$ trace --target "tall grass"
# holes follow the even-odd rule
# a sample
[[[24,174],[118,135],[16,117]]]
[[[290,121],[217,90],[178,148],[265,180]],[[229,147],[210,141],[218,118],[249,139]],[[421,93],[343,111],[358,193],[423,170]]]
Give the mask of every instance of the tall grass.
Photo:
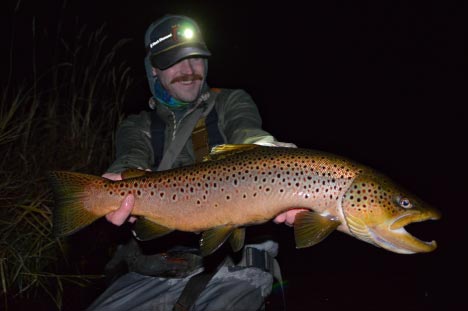
[[[68,244],[67,240],[56,239],[51,234],[51,216],[53,204],[49,187],[45,179],[47,171],[56,169],[101,174],[113,158],[113,136],[116,126],[123,116],[122,109],[127,91],[131,83],[129,67],[119,60],[119,52],[127,40],[122,40],[112,44],[105,34],[105,26],[91,32],[83,27],[72,42],[60,39],[51,59],[34,59],[30,77],[20,83],[14,80],[11,74],[4,72],[10,78],[1,86],[0,105],[0,286],[2,294],[0,309],[11,309],[25,301],[48,301],[58,309],[63,305],[63,289],[70,284],[86,285],[99,275],[86,275],[85,263],[70,259],[69,252],[74,246]],[[38,65],[45,62],[51,65],[39,72]],[[37,33],[33,28],[35,43],[40,43]],[[16,65],[10,64],[13,71]]]

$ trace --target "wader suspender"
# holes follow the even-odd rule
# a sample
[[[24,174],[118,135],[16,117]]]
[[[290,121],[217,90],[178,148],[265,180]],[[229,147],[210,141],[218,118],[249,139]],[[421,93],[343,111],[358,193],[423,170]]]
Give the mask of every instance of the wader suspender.
[[[224,143],[224,140],[218,128],[218,117],[216,107],[214,107],[206,117],[199,119],[192,132],[192,144],[196,158],[196,162],[200,162],[209,152],[212,147]],[[151,141],[153,149],[155,161],[154,167],[158,167],[163,158],[165,138],[165,122],[159,117],[155,111],[151,115]]]
[[[194,129],[192,133],[192,144],[196,159],[196,162],[201,162],[205,156],[209,154],[212,147],[224,143],[224,139],[222,137],[218,127],[218,118],[215,106],[208,115],[208,116],[199,120]]]

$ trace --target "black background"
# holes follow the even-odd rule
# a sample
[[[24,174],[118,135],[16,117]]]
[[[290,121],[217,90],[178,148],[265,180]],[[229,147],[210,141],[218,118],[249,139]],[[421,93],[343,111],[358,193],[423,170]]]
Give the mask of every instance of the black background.
[[[333,234],[322,243],[312,248],[295,250],[292,229],[285,226],[266,225],[280,240],[280,261],[284,278],[288,310],[336,310],[344,308],[372,310],[462,310],[468,306],[465,297],[468,289],[467,256],[467,195],[466,111],[467,55],[465,40],[467,32],[465,3],[461,2],[435,1],[312,1],[287,1],[276,4],[269,1],[98,1],[70,1],[61,9],[62,1],[38,1],[34,3],[22,3],[16,13],[12,14],[16,1],[8,1],[8,7],[2,13],[3,42],[8,42],[13,23],[16,27],[15,58],[25,58],[23,65],[15,68],[15,75],[27,75],[31,49],[31,17],[35,17],[37,24],[53,26],[59,19],[74,20],[76,24],[96,28],[104,23],[111,39],[129,38],[133,40],[122,51],[122,56],[131,67],[135,84],[129,92],[129,103],[125,108],[127,113],[134,113],[145,108],[149,92],[143,66],[144,49],[143,38],[147,26],[154,20],[167,13],[187,14],[198,21],[213,55],[209,62],[208,84],[213,87],[243,88],[254,97],[264,121],[264,128],[282,141],[295,143],[298,147],[317,149],[344,155],[379,170],[442,211],[443,217],[440,221],[421,224],[414,228],[417,236],[427,240],[437,239],[439,247],[433,254],[399,255],[382,250],[340,233]],[[275,289],[270,310],[281,307],[279,292]],[[74,37],[76,28],[64,28],[64,35]],[[8,59],[7,51],[2,50],[2,60]]]

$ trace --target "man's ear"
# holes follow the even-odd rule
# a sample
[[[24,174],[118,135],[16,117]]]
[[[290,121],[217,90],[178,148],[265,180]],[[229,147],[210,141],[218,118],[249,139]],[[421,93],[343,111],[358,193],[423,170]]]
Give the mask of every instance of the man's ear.
[[[152,67],[153,78],[154,77],[158,76],[157,75],[157,71],[156,68]]]

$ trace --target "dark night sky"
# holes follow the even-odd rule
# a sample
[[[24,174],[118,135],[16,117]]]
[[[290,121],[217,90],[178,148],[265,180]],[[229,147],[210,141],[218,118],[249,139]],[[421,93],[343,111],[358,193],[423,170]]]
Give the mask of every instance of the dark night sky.
[[[438,240],[440,246],[436,253],[406,256],[389,253],[338,233],[312,249],[294,250],[290,228],[275,229],[286,239],[280,244],[280,258],[288,285],[287,290],[291,310],[304,310],[313,305],[317,310],[333,310],[344,305],[370,310],[379,306],[384,310],[438,310],[436,306],[444,304],[447,311],[462,306],[462,293],[468,289],[467,255],[461,254],[467,246],[466,201],[467,176],[466,125],[468,120],[466,111],[467,55],[465,40],[467,35],[466,10],[462,2],[434,1],[358,1],[287,1],[275,6],[269,1],[107,1],[71,0],[62,14],[68,21],[78,18],[78,22],[95,28],[105,22],[111,39],[131,38],[132,42],[121,52],[130,65],[136,82],[131,91],[133,106],[126,107],[130,113],[144,108],[149,93],[143,67],[143,36],[147,26],[155,19],[166,13],[188,14],[199,22],[213,56],[210,60],[208,81],[211,86],[246,89],[256,101],[264,120],[264,127],[281,140],[295,143],[301,147],[323,150],[344,155],[379,170],[441,210],[444,218],[440,221],[419,226],[423,238]],[[28,32],[31,16],[36,16],[38,24],[55,25],[61,1],[37,1],[33,4],[23,3],[14,19],[18,31]],[[27,54],[27,49],[18,48],[18,55]],[[11,22],[11,13],[4,21]]]

